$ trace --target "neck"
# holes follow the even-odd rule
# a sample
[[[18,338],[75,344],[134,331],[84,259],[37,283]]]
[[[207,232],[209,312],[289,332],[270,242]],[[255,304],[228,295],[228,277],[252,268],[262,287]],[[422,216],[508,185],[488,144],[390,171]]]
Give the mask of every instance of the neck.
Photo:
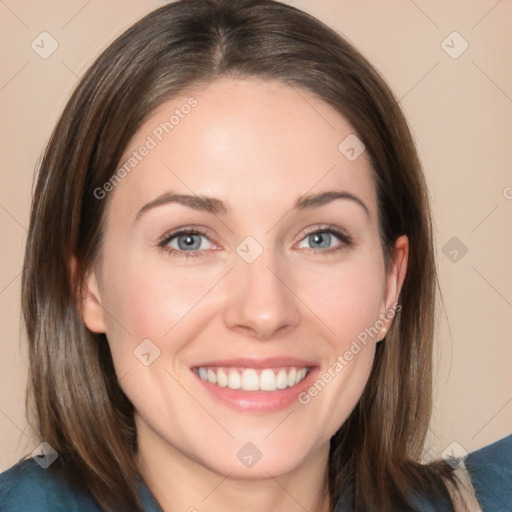
[[[233,478],[230,473],[223,475],[203,465],[162,440],[153,431],[152,435],[139,435],[139,448],[137,456],[138,468],[148,487],[165,512],[204,512],[237,512],[241,510],[248,512],[261,512],[261,510],[272,510],[278,512],[302,512],[306,510],[316,512],[328,512],[330,505],[328,495],[327,467],[329,448],[329,443],[321,447],[304,460],[300,466],[283,475],[273,475],[267,471],[268,477],[255,479]]]

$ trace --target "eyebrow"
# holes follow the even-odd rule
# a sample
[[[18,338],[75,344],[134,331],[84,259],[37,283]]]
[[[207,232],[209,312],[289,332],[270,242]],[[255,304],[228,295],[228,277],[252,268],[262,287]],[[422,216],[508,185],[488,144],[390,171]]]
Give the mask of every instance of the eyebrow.
[[[200,195],[177,194],[169,190],[143,206],[138,212],[135,219],[136,220],[152,209],[162,206],[175,203],[197,210],[215,214],[227,214],[228,208],[224,202],[218,198]],[[361,207],[369,217],[370,216],[369,209],[361,199],[355,195],[349,192],[340,190],[334,190],[313,194],[308,194],[299,197],[295,204],[294,209],[301,211],[307,210],[327,204],[335,200],[340,199],[353,201]]]

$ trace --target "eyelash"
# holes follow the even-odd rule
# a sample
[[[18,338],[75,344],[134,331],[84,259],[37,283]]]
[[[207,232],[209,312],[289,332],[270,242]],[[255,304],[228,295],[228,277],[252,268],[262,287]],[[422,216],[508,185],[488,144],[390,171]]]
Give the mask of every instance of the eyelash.
[[[335,226],[330,226],[320,227],[308,228],[299,243],[309,236],[316,234],[328,234],[333,235],[340,240],[340,244],[330,248],[324,249],[301,248],[309,254],[320,254],[326,256],[353,245],[352,238],[346,233]],[[199,250],[185,251],[172,248],[167,245],[174,239],[184,235],[200,235],[208,238],[208,235],[203,231],[193,228],[183,228],[178,231],[165,234],[158,243],[158,247],[162,248],[171,255],[187,258],[200,256],[200,253],[206,252],[206,250]]]

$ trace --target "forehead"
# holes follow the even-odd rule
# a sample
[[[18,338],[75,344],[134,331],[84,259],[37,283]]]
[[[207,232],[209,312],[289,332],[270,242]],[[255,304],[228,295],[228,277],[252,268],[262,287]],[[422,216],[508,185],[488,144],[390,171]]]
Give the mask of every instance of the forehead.
[[[125,215],[134,215],[134,209],[167,190],[220,197],[229,205],[243,205],[247,213],[261,212],[261,206],[270,202],[291,202],[304,193],[336,189],[343,189],[364,197],[370,209],[375,207],[375,194],[371,169],[364,151],[355,161],[346,157],[343,141],[356,136],[349,122],[332,107],[309,92],[287,83],[249,79],[225,78],[181,94],[161,105],[141,126],[127,148],[119,166],[126,166],[126,176],[115,188],[112,201],[122,203]]]

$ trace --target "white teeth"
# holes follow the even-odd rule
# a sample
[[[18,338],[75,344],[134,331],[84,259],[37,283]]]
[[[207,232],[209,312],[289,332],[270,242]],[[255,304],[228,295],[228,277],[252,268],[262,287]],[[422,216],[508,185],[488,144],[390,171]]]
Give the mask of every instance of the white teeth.
[[[229,388],[235,390],[240,388],[241,386],[241,376],[237,371],[231,370],[228,375],[228,384],[227,384]]]
[[[296,369],[297,368],[293,368],[289,371],[288,376],[288,386],[290,387],[296,384],[296,378],[298,373]]]
[[[208,369],[207,372],[207,377],[209,381],[213,383],[217,383],[217,376],[215,372],[211,369]]]
[[[222,387],[226,387],[228,383],[228,378],[226,373],[221,369],[219,369],[216,374],[217,384],[218,386]],[[211,382],[215,384],[214,380],[208,380]],[[214,373],[213,370],[212,373]]]
[[[241,386],[243,390],[250,391],[255,391],[259,390],[259,379],[257,374],[255,370],[251,369],[244,369],[242,373],[241,382]]]
[[[217,385],[220,387],[228,387],[234,390],[241,389],[245,391],[273,391],[285,389],[294,386],[304,379],[308,373],[308,368],[289,367],[277,369],[268,369],[256,370],[252,368],[238,369],[198,367],[197,372],[201,379]]]
[[[273,371],[269,369],[262,370],[259,380],[259,386],[260,390],[265,391],[274,391],[276,388],[276,379],[275,375]]]
[[[287,374],[285,370],[280,370],[276,378],[276,388],[279,389],[284,389],[289,386],[288,385],[288,378]]]

